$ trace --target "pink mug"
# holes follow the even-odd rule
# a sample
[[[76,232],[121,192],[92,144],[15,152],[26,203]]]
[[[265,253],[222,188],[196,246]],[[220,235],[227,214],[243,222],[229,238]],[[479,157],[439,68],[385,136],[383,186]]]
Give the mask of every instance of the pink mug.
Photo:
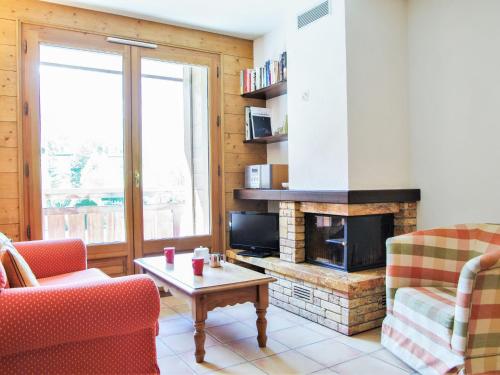
[[[204,258],[200,257],[201,258],[192,258],[192,263],[193,271],[195,276],[202,276],[203,272],[204,262]]]
[[[174,264],[175,248],[176,247],[168,247],[164,248],[164,253],[166,260],[167,264]]]

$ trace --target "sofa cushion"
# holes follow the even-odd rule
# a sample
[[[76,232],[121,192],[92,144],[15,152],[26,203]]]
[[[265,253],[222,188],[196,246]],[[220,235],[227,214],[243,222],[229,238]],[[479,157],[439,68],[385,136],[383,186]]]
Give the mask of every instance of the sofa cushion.
[[[12,242],[4,233],[0,232],[0,248],[7,244],[10,244]]]
[[[83,270],[54,276],[40,279],[38,281],[41,286],[48,286],[75,283],[93,282],[96,281],[109,279],[110,277],[98,269],[94,268]]]
[[[454,319],[456,292],[456,288],[446,287],[404,287],[397,290],[395,297],[393,314],[398,318],[413,326],[421,332],[440,340],[443,345],[449,346],[453,327]]]
[[[9,287],[9,285],[6,272],[0,258],[0,289]],[[4,233],[0,232],[0,250],[6,244],[11,243],[11,241]]]
[[[22,256],[15,248],[12,243],[2,241],[3,244],[0,248],[0,261],[5,269],[7,277],[10,287],[30,287],[39,286],[39,284],[29,265]]]

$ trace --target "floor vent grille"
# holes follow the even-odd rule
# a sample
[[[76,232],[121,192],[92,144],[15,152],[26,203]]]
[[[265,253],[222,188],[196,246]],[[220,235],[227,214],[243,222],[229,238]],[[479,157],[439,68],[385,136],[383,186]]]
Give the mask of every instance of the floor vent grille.
[[[321,18],[330,14],[330,0],[327,0],[309,10],[299,15],[297,18],[298,30],[312,23]]]

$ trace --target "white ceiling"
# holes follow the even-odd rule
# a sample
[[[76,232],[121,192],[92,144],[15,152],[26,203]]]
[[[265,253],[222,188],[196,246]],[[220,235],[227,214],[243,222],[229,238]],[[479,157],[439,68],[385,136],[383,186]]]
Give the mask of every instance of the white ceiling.
[[[255,39],[276,28],[284,19],[285,13],[292,3],[300,2],[302,0],[44,0],[49,2],[112,13],[202,30],[250,39]]]

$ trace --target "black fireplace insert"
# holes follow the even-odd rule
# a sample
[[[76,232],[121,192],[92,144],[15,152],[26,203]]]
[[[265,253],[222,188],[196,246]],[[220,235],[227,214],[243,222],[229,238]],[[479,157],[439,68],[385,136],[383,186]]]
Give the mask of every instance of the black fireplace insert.
[[[388,238],[393,236],[394,230],[394,214],[389,214],[358,216],[341,216],[310,214],[305,214],[305,221],[306,231],[305,240],[306,262],[318,264],[348,272],[385,266],[386,260],[386,250],[385,243]]]

